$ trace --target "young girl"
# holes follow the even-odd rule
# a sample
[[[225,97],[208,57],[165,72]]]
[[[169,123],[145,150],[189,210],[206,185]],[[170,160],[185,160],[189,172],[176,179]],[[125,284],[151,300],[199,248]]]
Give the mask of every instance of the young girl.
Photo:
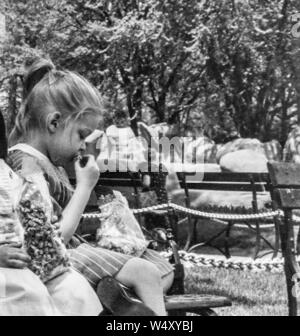
[[[88,315],[92,314],[96,315],[100,313],[102,308],[92,289],[86,280],[80,275],[70,275],[75,273],[66,267],[57,277],[48,282],[46,287],[43,283],[28,267],[34,262],[25,251],[25,231],[22,226],[18,212],[19,206],[22,202],[25,195],[24,191],[40,196],[40,210],[47,203],[33,184],[21,178],[12,171],[6,163],[7,149],[4,120],[0,111],[0,316],[42,316],[65,315]],[[78,286],[83,286],[83,291],[77,295],[75,291]],[[82,295],[87,294],[84,298]]]
[[[85,140],[98,126],[100,120],[102,104],[99,95],[94,87],[79,75],[68,71],[57,71],[48,60],[39,60],[32,65],[24,79],[26,89],[30,88],[16,121],[16,126],[11,135],[11,141],[15,143],[22,142],[10,149],[10,163],[15,170],[26,176],[31,175],[33,170],[39,172],[44,176],[44,184],[48,187],[56,214],[62,229],[62,233],[65,243],[69,242],[77,228],[86,205],[99,176],[99,171],[94,158],[90,156],[86,165],[83,169],[76,158],[85,150]],[[107,276],[113,276],[126,286],[132,288],[145,304],[149,307],[158,315],[166,315],[163,296],[164,292],[170,288],[173,281],[173,267],[152,251],[146,251],[142,258],[136,258],[100,248],[91,248],[82,244],[78,249],[72,250],[71,261],[82,263],[93,263],[97,268],[97,276],[99,280]],[[77,181],[77,188],[73,191],[62,168],[74,161]]]

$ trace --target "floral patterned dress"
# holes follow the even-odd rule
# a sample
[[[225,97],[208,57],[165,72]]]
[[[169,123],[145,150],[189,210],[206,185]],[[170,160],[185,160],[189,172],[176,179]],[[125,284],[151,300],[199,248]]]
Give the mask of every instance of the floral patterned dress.
[[[63,210],[67,205],[73,194],[73,189],[64,170],[61,168],[54,166],[48,158],[38,151],[26,144],[21,144],[10,149],[9,156],[9,162],[14,171],[19,172],[22,176],[31,175],[35,172],[43,176],[43,181],[40,181],[40,184],[49,191],[55,214],[59,220]],[[96,286],[101,279],[107,276],[115,276],[123,267],[128,261],[135,256],[125,254],[99,247],[95,247],[88,244],[82,244],[78,247],[70,250],[70,258],[72,266],[75,270],[81,273],[90,281],[91,285]],[[163,278],[173,272],[173,266],[155,251],[146,249],[140,257],[156,265]]]

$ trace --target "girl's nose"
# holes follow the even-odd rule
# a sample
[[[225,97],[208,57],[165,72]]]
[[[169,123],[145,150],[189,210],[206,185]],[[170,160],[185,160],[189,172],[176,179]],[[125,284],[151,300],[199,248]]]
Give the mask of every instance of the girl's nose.
[[[81,144],[80,148],[80,152],[85,152],[87,147],[86,148],[86,143],[84,140]]]

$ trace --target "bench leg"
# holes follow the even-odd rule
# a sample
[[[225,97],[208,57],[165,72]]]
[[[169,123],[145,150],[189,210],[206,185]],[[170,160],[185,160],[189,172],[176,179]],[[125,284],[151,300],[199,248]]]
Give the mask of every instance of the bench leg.
[[[275,229],[275,247],[273,257],[273,259],[277,258],[280,248],[280,222],[278,218],[279,217],[275,217],[274,219]]]
[[[195,244],[197,243],[198,239],[197,225],[199,220],[200,219],[196,218],[193,223],[193,239],[192,243]]]
[[[261,239],[260,226],[258,221],[257,220],[255,224],[256,228],[256,247],[255,252],[254,259],[255,261],[258,257],[261,247]]]
[[[188,251],[190,247],[194,242],[196,240],[195,235],[196,230],[197,232],[197,224],[198,220],[197,219],[193,221],[191,217],[192,216],[188,216],[188,234],[186,242],[184,249],[186,251]]]
[[[217,250],[228,259],[231,257],[229,249],[229,246],[227,246],[227,252],[225,246],[224,251],[220,248],[212,244],[214,240],[215,240],[227,232],[228,232],[228,226],[224,229],[223,229],[215,235],[208,240],[204,242],[197,244],[191,247],[188,251],[189,253],[198,248],[204,247],[207,246],[211,247]]]
[[[174,316],[172,317],[181,316],[186,316],[188,312],[191,313],[196,314],[200,316],[207,317],[214,317],[218,316],[216,312],[213,310],[209,308],[204,308],[206,309],[202,309],[188,310],[186,312],[182,311],[172,311],[172,310],[168,312],[168,316]]]
[[[199,315],[205,317],[215,317],[219,315],[213,310],[208,308],[209,309],[204,309],[199,311]]]
[[[258,247],[261,246],[261,242],[263,241],[267,246],[269,246],[272,251],[275,251],[272,253],[276,253],[276,256],[278,252],[279,250],[279,246],[277,249],[277,253],[276,252],[276,246],[274,246],[265,238],[263,236],[260,232],[260,228],[257,228],[257,225],[254,227],[250,224],[247,222],[244,223],[249,227],[250,230],[255,231],[257,237],[257,233],[259,235],[259,239],[256,243],[256,251],[254,257],[254,261],[258,256],[258,254],[260,250]],[[268,252],[263,255],[259,256],[261,257],[265,256],[273,252]],[[258,242],[259,241],[259,244]]]
[[[284,222],[280,226],[280,231],[282,250],[283,255],[285,262],[285,267],[284,267],[286,279],[288,297],[289,315],[292,316],[297,316],[297,284],[299,277],[300,273],[300,269],[298,264],[296,260],[295,251],[295,243],[293,227],[292,216],[292,211],[285,211],[285,215]]]
[[[231,221],[229,221],[228,224],[226,231],[225,249],[225,255],[227,259],[231,258],[229,242],[231,231],[234,225],[235,224]]]

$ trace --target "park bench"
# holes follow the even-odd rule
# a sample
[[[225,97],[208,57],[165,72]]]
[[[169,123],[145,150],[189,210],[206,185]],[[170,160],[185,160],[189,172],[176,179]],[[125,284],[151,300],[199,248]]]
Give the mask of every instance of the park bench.
[[[289,316],[297,316],[298,309],[297,304],[299,292],[300,268],[297,259],[298,250],[297,243],[298,243],[294,228],[297,224],[293,217],[293,210],[300,209],[300,164],[281,162],[268,163],[269,174],[252,174],[242,173],[238,174],[226,173],[206,173],[202,181],[187,181],[186,174],[179,175],[181,186],[185,189],[186,197],[186,205],[189,206],[189,190],[193,189],[204,190],[211,189],[213,190],[248,191],[253,193],[253,202],[252,200],[253,211],[257,211],[257,192],[262,191],[269,191],[271,195],[273,210],[283,210],[283,216],[274,217],[276,230],[276,253],[278,251],[280,243],[281,249],[284,260],[284,269],[286,280],[288,299]]]
[[[172,256],[170,261],[174,264],[175,278],[173,286],[165,299],[166,308],[170,316],[182,316],[189,312],[203,316],[212,316],[216,315],[213,309],[223,307],[231,306],[231,301],[227,298],[218,296],[185,294],[184,285],[184,277],[185,279],[184,269],[179,256],[177,244],[174,239],[174,227],[176,227],[176,223],[174,223],[175,216],[171,208],[159,214],[167,218],[168,227],[166,231],[167,245],[172,249]],[[138,195],[142,187],[141,177],[139,173],[126,173],[117,172],[113,173],[105,173],[101,174],[98,184],[95,188],[96,195],[103,186],[114,188],[125,187],[130,188],[132,191],[138,207]],[[97,224],[93,223],[89,224],[86,220],[79,230],[78,233],[83,236],[87,234],[95,232]],[[85,210],[88,212],[95,212],[95,205],[92,205]]]
[[[292,163],[269,163],[268,167],[273,190],[272,195],[273,202],[278,209],[282,209],[284,213],[284,217],[280,219],[280,223],[279,227],[281,242],[282,253],[284,258],[284,267],[286,279],[288,297],[289,315],[292,316],[297,316],[297,289],[300,276],[300,268],[296,258],[297,254],[297,240],[295,236],[293,216],[293,210],[300,209],[300,165]]]
[[[191,173],[177,173],[181,188],[185,191],[185,206],[191,209],[191,201],[190,190],[210,190],[219,191],[242,192],[249,192],[252,196],[252,201],[249,209],[235,208],[230,208],[215,206],[209,206],[200,209],[210,213],[247,214],[258,213],[258,198],[260,192],[272,192],[269,175],[268,173],[249,173],[213,172],[205,172],[200,180],[195,179]],[[229,259],[231,257],[229,243],[229,239],[234,225],[242,222],[252,230],[256,232],[256,247],[254,257],[255,260],[260,254],[262,240],[270,247],[273,252],[273,258],[276,257],[279,251],[280,240],[279,233],[279,224],[276,216],[274,216],[275,232],[275,247],[263,237],[261,230],[261,221],[255,219],[242,221],[241,219],[235,220],[234,217],[225,221],[226,226],[206,241],[191,247],[192,244],[197,242],[197,225],[199,222],[199,218],[193,218],[190,214],[187,218],[189,225],[188,236],[185,249],[190,251],[203,246],[210,246],[216,248]],[[213,241],[225,233],[225,243],[224,249],[214,246]],[[269,206],[273,208],[272,204]]]

